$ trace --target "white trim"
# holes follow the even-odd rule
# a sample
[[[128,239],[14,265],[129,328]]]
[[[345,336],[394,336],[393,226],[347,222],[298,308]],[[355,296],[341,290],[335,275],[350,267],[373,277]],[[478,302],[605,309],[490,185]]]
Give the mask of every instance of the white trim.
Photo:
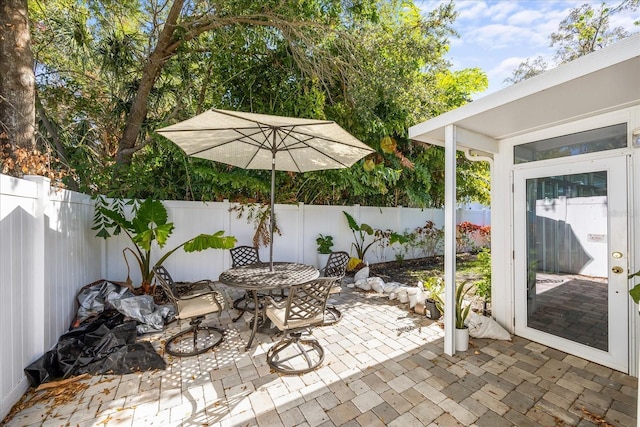
[[[544,73],[488,95],[456,109],[409,128],[409,138],[419,141],[431,143],[437,143],[437,139],[430,138],[427,134],[444,127],[449,124],[456,124],[466,127],[463,121],[494,109],[503,109],[508,104],[546,92],[549,97],[553,96],[552,89],[557,88],[565,84],[618,65],[622,66],[623,63],[640,57],[640,33],[622,40],[606,48],[561,65]],[[637,104],[637,98],[634,104],[628,105],[626,101],[622,100],[613,105],[606,105],[601,108],[629,106]],[[576,116],[563,118],[559,113],[557,116],[560,121],[573,120]],[[537,124],[539,126],[550,126],[550,122]],[[486,123],[486,128],[491,129],[493,123]],[[629,91],[638,90],[638,87],[630,87]],[[489,136],[489,132],[475,131]],[[583,88],[587,91],[591,88]]]

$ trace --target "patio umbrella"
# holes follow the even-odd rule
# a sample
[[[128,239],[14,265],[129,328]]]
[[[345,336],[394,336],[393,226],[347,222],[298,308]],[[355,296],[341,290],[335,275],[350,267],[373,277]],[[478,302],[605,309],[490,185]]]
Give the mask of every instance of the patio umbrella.
[[[273,266],[273,215],[275,191],[275,170],[302,172],[330,169],[346,168],[374,150],[353,136],[333,121],[319,120],[212,109],[194,117],[156,131],[168,138],[184,150],[187,155],[216,161],[247,169],[271,170],[270,229],[270,266]]]

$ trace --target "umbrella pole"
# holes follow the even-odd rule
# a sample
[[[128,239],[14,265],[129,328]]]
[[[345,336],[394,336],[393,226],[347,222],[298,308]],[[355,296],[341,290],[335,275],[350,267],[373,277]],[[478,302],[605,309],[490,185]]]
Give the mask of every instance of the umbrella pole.
[[[273,271],[273,248],[274,226],[274,209],[275,187],[275,164],[276,160],[275,141],[274,142],[274,148],[272,151],[272,158],[271,181],[271,188],[270,211],[270,271]],[[275,131],[274,133],[274,141],[275,139]]]

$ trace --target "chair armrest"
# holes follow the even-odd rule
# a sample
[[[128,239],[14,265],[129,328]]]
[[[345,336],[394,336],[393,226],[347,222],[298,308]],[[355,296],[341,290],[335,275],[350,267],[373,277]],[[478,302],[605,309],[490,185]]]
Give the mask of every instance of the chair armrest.
[[[284,309],[286,306],[286,302],[285,300],[279,301],[274,300],[271,296],[266,296],[265,299],[265,303],[266,301],[269,305],[270,304],[279,309]]]

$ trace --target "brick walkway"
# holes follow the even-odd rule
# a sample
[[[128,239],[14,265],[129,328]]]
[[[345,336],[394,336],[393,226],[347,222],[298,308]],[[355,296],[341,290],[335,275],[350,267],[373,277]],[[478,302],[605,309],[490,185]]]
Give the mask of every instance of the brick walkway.
[[[409,313],[406,305],[388,301],[375,294],[347,289],[336,299],[345,316],[339,324],[315,329],[314,334],[325,347],[326,357],[321,369],[299,376],[281,376],[271,372],[265,360],[265,352],[277,338],[259,333],[252,349],[243,351],[249,332],[246,321],[231,322],[232,313],[226,312],[218,319],[212,316],[209,323],[221,322],[228,330],[224,343],[214,351],[197,357],[180,359],[166,357],[169,367],[164,371],[138,373],[121,376],[94,376],[76,386],[77,394],[40,401],[16,414],[7,426],[313,426],[480,426],[635,426],[636,422],[637,379],[518,337],[511,342],[471,338],[470,349],[451,358],[442,353],[442,331],[438,325],[423,317]],[[178,330],[175,322],[162,336],[146,337],[160,348],[162,339]]]

